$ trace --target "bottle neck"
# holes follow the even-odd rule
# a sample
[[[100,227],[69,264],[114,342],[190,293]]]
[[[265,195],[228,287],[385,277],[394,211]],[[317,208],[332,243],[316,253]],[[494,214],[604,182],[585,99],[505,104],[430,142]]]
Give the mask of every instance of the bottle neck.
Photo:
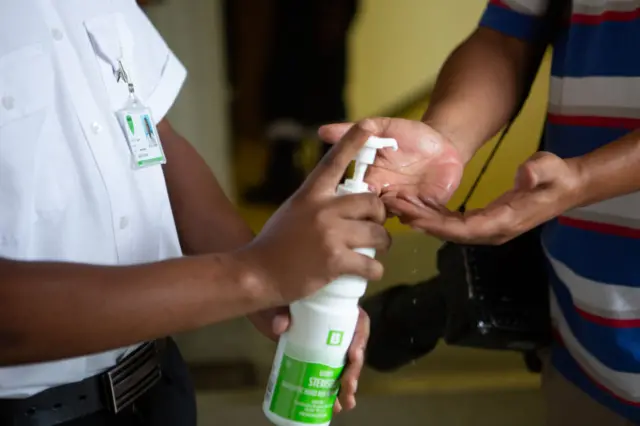
[[[354,169],[353,180],[359,182],[364,182],[364,180],[368,166],[368,164],[361,162],[356,161]]]

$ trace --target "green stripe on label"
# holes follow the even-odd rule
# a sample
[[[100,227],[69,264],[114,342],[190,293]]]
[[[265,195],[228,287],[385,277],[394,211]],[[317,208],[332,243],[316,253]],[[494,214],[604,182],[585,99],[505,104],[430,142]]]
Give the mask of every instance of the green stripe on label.
[[[154,163],[158,163],[164,161],[164,157],[156,157],[156,158],[139,161],[137,164],[140,166],[148,165]]]

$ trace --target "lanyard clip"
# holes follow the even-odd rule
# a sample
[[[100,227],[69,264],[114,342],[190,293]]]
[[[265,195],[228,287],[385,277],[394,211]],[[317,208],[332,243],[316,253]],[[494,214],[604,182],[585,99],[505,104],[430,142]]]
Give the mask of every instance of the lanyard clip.
[[[118,82],[122,81],[126,83],[128,85],[129,93],[133,95],[135,92],[134,86],[132,82],[131,82],[127,73],[125,70],[121,60],[118,60],[118,67],[115,71],[116,81]]]

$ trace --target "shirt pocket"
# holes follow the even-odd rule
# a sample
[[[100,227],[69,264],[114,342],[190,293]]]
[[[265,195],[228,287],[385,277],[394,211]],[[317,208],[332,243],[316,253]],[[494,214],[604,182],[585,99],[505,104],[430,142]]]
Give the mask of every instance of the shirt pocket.
[[[25,252],[31,225],[39,212],[58,211],[64,207],[66,201],[65,190],[58,185],[60,180],[51,175],[52,167],[59,163],[55,143],[59,136],[57,121],[52,113],[54,102],[54,70],[50,53],[39,44],[25,46],[0,56],[0,255],[20,257]]]
[[[0,56],[0,127],[7,133],[9,124],[39,111],[50,105],[52,90],[53,77],[51,72],[44,72],[51,69],[50,56],[46,54],[43,47],[39,44],[25,46],[19,49]]]

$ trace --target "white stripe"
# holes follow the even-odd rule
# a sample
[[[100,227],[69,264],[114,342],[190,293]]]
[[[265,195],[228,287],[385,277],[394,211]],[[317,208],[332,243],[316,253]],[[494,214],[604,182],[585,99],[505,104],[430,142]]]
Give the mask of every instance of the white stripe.
[[[550,263],[559,279],[566,285],[572,296],[574,304],[579,308],[589,313],[606,318],[617,319],[633,319],[640,318],[640,289],[637,288],[597,282],[578,275],[565,264],[554,258],[547,252]]]
[[[548,2],[553,0],[503,0],[503,3],[515,11],[526,14],[530,15],[539,16],[543,16],[547,9]]]
[[[600,219],[594,221],[602,223],[606,223],[634,228],[639,228],[638,223],[640,220],[640,191],[623,196],[614,198],[587,206],[572,210],[566,215],[579,217],[581,215]]]
[[[600,15],[608,11],[627,12],[636,10],[639,6],[638,0],[582,0],[573,0],[573,12],[575,13],[591,15]]]
[[[549,101],[550,106],[556,108],[560,107],[579,108],[604,109],[603,114],[596,114],[602,116],[621,117],[617,114],[607,115],[606,109],[626,109],[633,110],[631,118],[640,118],[638,111],[640,107],[640,77],[585,77],[581,78],[569,77],[551,77]]]
[[[551,313],[558,331],[562,337],[567,349],[573,357],[584,370],[589,375],[621,398],[633,402],[640,402],[640,375],[638,374],[617,371],[609,368],[592,355],[581,345],[573,334],[562,314],[554,295],[552,293],[551,298]]]

